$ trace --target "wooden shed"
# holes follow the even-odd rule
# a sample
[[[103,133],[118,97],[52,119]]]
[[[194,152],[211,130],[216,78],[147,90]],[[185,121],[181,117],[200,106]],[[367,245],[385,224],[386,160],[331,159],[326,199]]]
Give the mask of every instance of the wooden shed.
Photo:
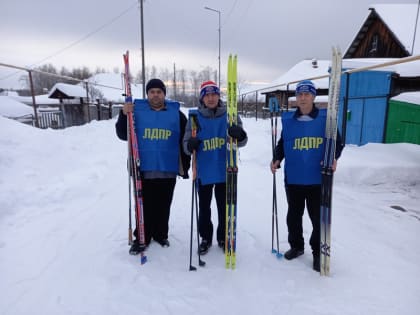
[[[354,73],[348,75],[342,74],[341,93],[339,115],[339,125],[347,144],[351,144],[362,145],[371,142],[381,143],[384,141],[385,127],[388,105],[388,99],[391,92],[392,72],[384,71],[366,71]]]
[[[403,93],[389,100],[389,106],[387,124],[385,142],[388,143],[404,142],[409,143],[420,144],[420,92],[411,92],[409,93]]]
[[[82,87],[78,85],[74,85],[62,83],[56,83],[53,87],[48,95],[48,98],[59,99],[60,103],[60,107],[63,114],[64,126],[65,127],[75,126],[82,125],[89,121],[88,116],[88,111],[86,94],[86,90]]]

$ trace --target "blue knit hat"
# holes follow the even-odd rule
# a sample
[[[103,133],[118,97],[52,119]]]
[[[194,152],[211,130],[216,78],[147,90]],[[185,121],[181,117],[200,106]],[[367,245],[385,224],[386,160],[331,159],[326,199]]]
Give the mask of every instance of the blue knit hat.
[[[316,90],[315,86],[312,81],[308,80],[304,80],[300,82],[299,82],[296,87],[296,95],[305,92],[312,94],[314,96],[316,96]]]
[[[210,93],[214,93],[220,95],[220,90],[216,83],[212,81],[205,81],[207,82],[203,82],[200,87],[200,100],[202,100],[205,95]]]

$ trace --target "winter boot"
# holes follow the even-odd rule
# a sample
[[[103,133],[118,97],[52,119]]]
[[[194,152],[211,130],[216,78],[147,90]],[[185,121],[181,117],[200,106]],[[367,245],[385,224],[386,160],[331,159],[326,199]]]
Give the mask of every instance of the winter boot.
[[[223,241],[218,241],[218,243],[219,249],[220,247],[223,251],[224,253],[225,249],[225,242]]]
[[[162,240],[157,240],[158,243],[163,247],[169,247],[170,245],[169,241],[167,240],[169,239],[164,239]]]
[[[202,241],[200,245],[199,246],[199,251],[200,255],[203,255],[207,253],[212,244],[208,241],[204,239],[202,239]]]
[[[304,251],[303,249],[294,248],[290,248],[284,255],[285,259],[290,260],[294,259],[302,255],[303,255]]]
[[[315,254],[314,252],[313,257],[313,269],[318,272],[320,272],[320,258],[319,254]]]
[[[146,250],[146,245],[142,244],[141,245],[137,239],[135,241],[134,239],[132,246],[130,247],[129,254],[132,255],[137,255]]]

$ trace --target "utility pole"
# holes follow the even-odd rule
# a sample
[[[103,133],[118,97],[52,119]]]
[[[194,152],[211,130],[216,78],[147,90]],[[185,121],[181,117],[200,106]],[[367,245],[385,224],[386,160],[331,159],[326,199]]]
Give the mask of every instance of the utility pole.
[[[178,99],[177,98],[177,94],[176,79],[176,66],[174,62],[173,69],[173,85],[174,93],[173,91],[174,95],[173,93],[174,97],[174,100]]]
[[[221,65],[221,25],[221,11],[211,8],[206,6],[205,9],[218,13],[218,27],[219,25],[218,32],[219,37],[218,42],[218,51],[219,49],[218,56],[219,67],[218,72],[218,85],[220,89],[221,80],[220,79],[221,73],[220,75]]]
[[[144,43],[144,28],[143,9],[143,0],[139,0],[140,4],[140,17],[141,37],[141,41],[142,61],[142,84],[143,98],[146,98],[145,79],[145,62]]]
[[[35,123],[35,127],[39,128],[39,122],[37,108],[35,97],[35,93],[34,88],[32,76],[32,71],[29,70],[28,73],[30,85],[32,99],[34,114]]]

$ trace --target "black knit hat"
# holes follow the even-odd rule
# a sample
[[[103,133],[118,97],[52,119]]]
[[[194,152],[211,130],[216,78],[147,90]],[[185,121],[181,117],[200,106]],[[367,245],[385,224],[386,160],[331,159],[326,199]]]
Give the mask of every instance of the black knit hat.
[[[147,94],[149,90],[153,88],[157,88],[161,89],[164,93],[166,96],[166,87],[164,83],[159,79],[156,78],[149,80],[146,86],[146,94]]]

